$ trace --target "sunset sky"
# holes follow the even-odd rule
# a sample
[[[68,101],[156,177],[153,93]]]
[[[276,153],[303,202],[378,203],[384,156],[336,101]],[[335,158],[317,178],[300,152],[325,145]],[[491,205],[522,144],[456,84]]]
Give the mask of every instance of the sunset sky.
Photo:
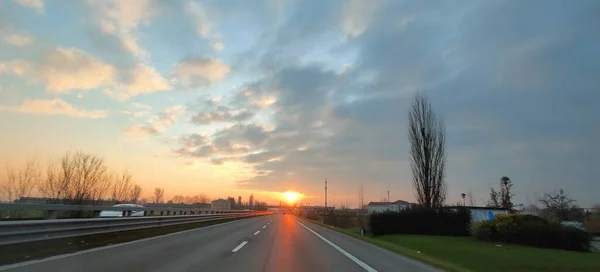
[[[490,187],[505,175],[513,179],[517,203],[534,202],[541,194],[563,188],[585,208],[600,203],[600,105],[600,15],[600,0],[461,1],[301,1],[268,0],[262,1],[0,0],[0,163],[15,165],[34,155],[42,161],[79,149],[103,157],[113,170],[129,170],[148,196],[154,187],[164,187],[166,196],[206,194],[211,198],[255,194],[258,199],[275,204],[283,197],[273,193],[291,190],[305,194],[304,203],[323,205],[323,180],[329,179],[329,205],[357,204],[360,183],[365,185],[365,201],[380,201],[389,189],[392,200],[414,201],[408,156],[407,115],[411,97],[419,90],[426,92],[446,125],[448,156],[447,168],[448,204],[461,200],[460,193],[472,190],[478,205],[483,205]]]

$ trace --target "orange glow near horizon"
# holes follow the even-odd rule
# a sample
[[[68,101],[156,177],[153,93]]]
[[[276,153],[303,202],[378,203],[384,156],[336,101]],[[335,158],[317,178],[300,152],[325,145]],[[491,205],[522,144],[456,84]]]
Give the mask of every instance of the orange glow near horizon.
[[[288,203],[292,204],[295,202],[300,198],[301,198],[301,194],[297,192],[291,191],[287,191],[283,193],[284,200],[285,199]]]

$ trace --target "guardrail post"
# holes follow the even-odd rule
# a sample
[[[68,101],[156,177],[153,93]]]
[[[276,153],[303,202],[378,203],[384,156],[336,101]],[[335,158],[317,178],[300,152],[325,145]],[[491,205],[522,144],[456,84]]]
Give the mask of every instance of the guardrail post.
[[[45,218],[48,219],[57,219],[59,214],[59,211],[49,210],[47,212],[46,210]]]

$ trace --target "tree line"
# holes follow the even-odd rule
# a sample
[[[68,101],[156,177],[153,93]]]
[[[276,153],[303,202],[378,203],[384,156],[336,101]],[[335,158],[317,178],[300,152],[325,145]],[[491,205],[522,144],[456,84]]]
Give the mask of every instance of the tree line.
[[[57,159],[51,159],[46,168],[34,158],[27,159],[22,165],[15,167],[7,165],[5,178],[0,181],[0,187],[3,193],[3,198],[11,202],[21,198],[35,195],[47,198],[48,202],[73,205],[86,204],[92,205],[101,204],[108,201],[119,203],[123,202],[134,203],[149,201],[141,198],[144,191],[141,185],[135,183],[132,176],[127,170],[121,172],[111,171],[101,157],[81,151],[69,151]],[[155,188],[154,192],[149,202],[160,203],[164,200],[164,188]]]

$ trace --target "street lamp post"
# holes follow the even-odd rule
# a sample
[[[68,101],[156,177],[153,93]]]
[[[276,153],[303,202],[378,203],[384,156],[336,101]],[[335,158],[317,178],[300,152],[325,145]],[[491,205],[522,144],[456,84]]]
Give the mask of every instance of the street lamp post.
[[[463,206],[466,206],[466,195],[467,194],[463,193],[461,195],[463,199]]]
[[[506,194],[504,197],[503,205],[508,205],[509,200],[510,196],[509,188],[508,185],[510,180],[511,179],[506,176],[503,176],[501,179],[501,184],[503,184],[505,186]],[[503,207],[509,209],[512,207]]]

